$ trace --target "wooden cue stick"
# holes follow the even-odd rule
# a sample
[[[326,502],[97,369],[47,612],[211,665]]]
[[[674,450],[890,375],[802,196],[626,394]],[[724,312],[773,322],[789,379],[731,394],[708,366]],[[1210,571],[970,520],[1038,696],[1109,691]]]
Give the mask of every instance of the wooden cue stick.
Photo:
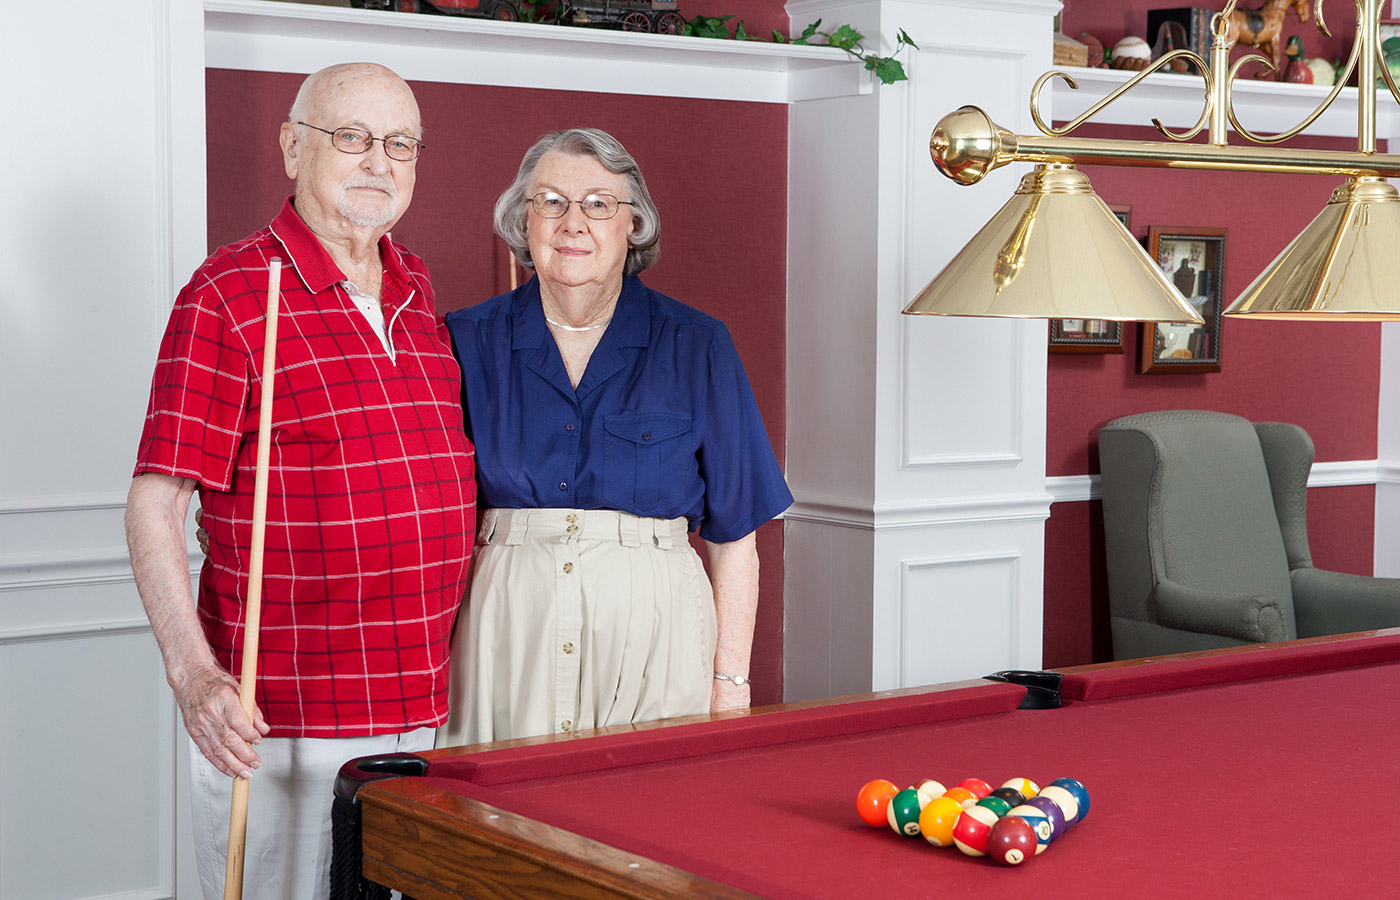
[[[281,259],[274,256],[269,262],[268,279],[268,306],[266,315],[256,467],[247,612],[243,638],[240,696],[241,705],[250,722],[255,722],[255,689],[257,668],[270,453],[270,440],[280,284]],[[233,783],[224,893],[224,900],[242,900],[249,781],[235,776]]]
[[[510,276],[509,280],[510,284],[510,290],[513,291],[517,289],[518,285],[517,266],[517,262],[512,251],[508,253]]]

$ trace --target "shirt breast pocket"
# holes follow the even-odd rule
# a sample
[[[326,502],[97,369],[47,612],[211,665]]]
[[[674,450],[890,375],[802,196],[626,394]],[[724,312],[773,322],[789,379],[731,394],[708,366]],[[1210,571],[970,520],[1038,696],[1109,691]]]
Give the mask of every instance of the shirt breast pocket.
[[[605,437],[603,499],[614,508],[643,516],[659,515],[666,511],[658,508],[664,504],[663,485],[686,477],[688,456],[694,457],[689,442],[684,439],[692,430],[691,417],[674,413],[652,413],[648,414],[618,414],[604,417]],[[695,468],[692,460],[688,468]]]

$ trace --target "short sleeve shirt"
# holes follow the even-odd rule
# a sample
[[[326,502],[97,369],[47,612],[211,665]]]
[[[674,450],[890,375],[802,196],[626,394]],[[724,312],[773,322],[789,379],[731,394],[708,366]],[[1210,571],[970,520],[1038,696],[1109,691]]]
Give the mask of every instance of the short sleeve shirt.
[[[552,508],[613,509],[645,517],[686,518],[705,540],[718,543],[740,540],[793,502],[730,334],[720,321],[652,290],[635,277],[626,278],[614,313],[575,390],[544,318],[537,280],[479,305],[449,313],[446,320],[462,370],[468,433],[476,447],[480,501],[491,508]]]
[[[199,577],[198,615],[219,663],[240,672],[249,577],[252,514],[270,258],[282,258],[263,581],[257,701],[277,737],[344,737],[397,732],[439,724],[446,716],[448,643],[467,575],[475,521],[474,461],[460,412],[460,378],[422,261],[385,237],[379,245],[384,267],[382,302],[393,359],[341,285],[345,278],[288,201],[270,227],[212,254],[180,293],[163,337],[135,471],[197,480],[211,550]]]

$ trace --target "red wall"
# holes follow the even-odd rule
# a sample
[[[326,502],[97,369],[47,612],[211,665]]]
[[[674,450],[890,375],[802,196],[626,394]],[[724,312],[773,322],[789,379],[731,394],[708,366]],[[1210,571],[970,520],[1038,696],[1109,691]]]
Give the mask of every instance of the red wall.
[[[414,82],[425,126],[425,145],[412,207],[393,234],[429,264],[441,313],[476,303],[509,289],[506,250],[490,229],[491,206],[510,182],[527,147],[548,130],[583,125],[603,128],[618,138],[638,159],[662,216],[663,230],[661,261],[643,276],[649,285],[724,320],[732,331],[780,460],[785,446],[785,359],[787,112],[785,105],[467,86]],[[209,241],[211,249],[266,226],[292,188],[284,173],[276,141],[278,129],[303,76],[209,69],[207,79]],[[779,522],[760,529],[761,595],[753,668],[755,702],[777,702],[782,692],[782,530]]]
[[[1120,355],[1086,356],[1050,354],[1048,371],[1047,475],[1097,474],[1097,430],[1109,420],[1130,413],[1167,408],[1202,408],[1237,414],[1253,420],[1291,421],[1307,429],[1316,444],[1318,461],[1364,460],[1376,458],[1380,333],[1379,324],[1283,323],[1226,319],[1221,329],[1221,373],[1142,375],[1136,373],[1139,325],[1126,326],[1127,353]],[[1231,301],[1320,210],[1339,180],[1331,177],[1176,171],[1099,166],[1084,169],[1105,202],[1132,204],[1131,231],[1144,239],[1150,225],[1227,227],[1225,297]],[[1044,660],[1048,667],[1111,659],[1101,505],[1096,501],[1055,503],[1046,531],[1046,594]],[[1315,562],[1321,567],[1371,575],[1374,489],[1368,486],[1310,490],[1309,530]],[[1085,126],[1078,135],[1154,140],[1154,129]],[[1355,150],[1354,139],[1311,139],[1289,145]]]

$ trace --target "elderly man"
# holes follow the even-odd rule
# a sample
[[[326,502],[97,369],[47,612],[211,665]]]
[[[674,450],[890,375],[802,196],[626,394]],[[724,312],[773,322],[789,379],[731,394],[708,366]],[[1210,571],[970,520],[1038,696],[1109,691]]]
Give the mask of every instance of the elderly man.
[[[363,754],[427,749],[446,714],[448,642],[466,579],[475,519],[474,459],[461,422],[459,377],[422,262],[386,236],[412,200],[421,134],[419,110],[408,84],[380,65],[348,63],[317,72],[305,81],[279,137],[285,166],[296,190],[269,227],[210,256],[179,295],[161,345],[125,522],[134,574],[191,740],[192,779],[198,867],[206,899],[222,895],[232,777],[251,778],[244,896],[280,900],[327,896],[331,786],[341,762]],[[239,705],[237,681],[244,633],[268,271],[273,256],[284,260],[275,372],[256,721],[250,723]],[[195,603],[190,587],[184,524],[191,496],[198,489],[210,541]]]

